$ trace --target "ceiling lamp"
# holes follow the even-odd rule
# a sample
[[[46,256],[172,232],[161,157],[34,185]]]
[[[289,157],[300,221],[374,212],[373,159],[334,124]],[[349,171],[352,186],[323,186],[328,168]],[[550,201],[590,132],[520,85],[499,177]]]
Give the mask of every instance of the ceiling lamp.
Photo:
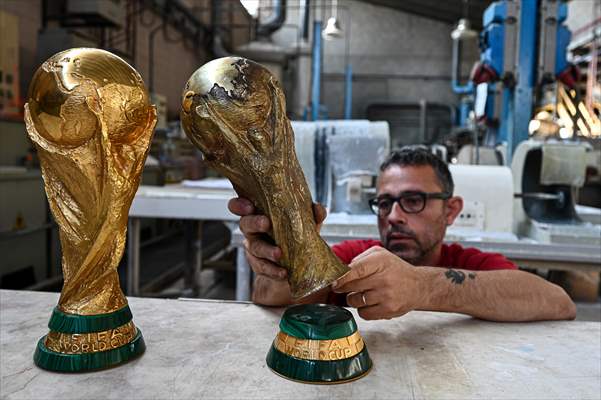
[[[326,40],[330,40],[339,38],[343,37],[343,32],[336,18],[337,17],[330,17],[327,22],[326,26],[322,32],[322,37]]]
[[[451,33],[451,38],[454,40],[463,40],[476,38],[478,34],[475,30],[472,30],[469,20],[465,18],[461,18],[454,29]]]

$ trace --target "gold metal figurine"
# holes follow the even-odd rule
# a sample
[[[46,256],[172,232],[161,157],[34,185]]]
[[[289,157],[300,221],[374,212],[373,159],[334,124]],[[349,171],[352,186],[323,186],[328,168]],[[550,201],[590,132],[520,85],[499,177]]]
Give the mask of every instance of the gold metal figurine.
[[[200,68],[189,78],[183,93],[181,119],[183,128],[190,139],[202,152],[207,162],[214,168],[229,178],[238,194],[252,201],[260,213],[267,215],[272,221],[271,237],[282,250],[281,263],[288,271],[293,298],[300,298],[326,287],[349,270],[338,259],[319,235],[313,216],[311,196],[295,153],[293,132],[286,114],[285,98],[279,83],[266,68],[257,63],[243,58],[226,57],[211,61]]]
[[[127,301],[120,288],[117,267],[124,251],[129,208],[138,186],[156,120],[156,113],[140,75],[122,59],[106,51],[87,48],[75,48],[58,53],[43,63],[32,79],[25,108],[25,120],[28,133],[38,152],[46,191],[51,210],[59,226],[64,283],[59,302],[49,323],[51,332],[39,341],[34,360],[42,368],[61,371],[77,371],[102,368],[120,363],[144,351],[144,342],[140,332],[133,324]]]

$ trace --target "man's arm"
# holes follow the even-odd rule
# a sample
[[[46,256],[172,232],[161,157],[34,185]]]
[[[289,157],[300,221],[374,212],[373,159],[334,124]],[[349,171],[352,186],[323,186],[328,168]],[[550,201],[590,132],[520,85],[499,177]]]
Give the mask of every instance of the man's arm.
[[[575,306],[567,294],[558,286],[530,273],[515,270],[473,271],[432,267],[414,267],[383,248],[375,247],[361,254],[350,265],[352,270],[333,285],[335,292],[351,292],[347,297],[348,304],[358,308],[359,314],[366,319],[379,319],[396,317],[413,310],[457,312],[492,321],[528,321],[574,319],[576,314]]]
[[[505,270],[483,271],[478,272],[455,269],[444,269],[433,267],[424,267],[419,269],[423,276],[424,289],[426,293],[430,293],[423,305],[423,310],[457,312],[492,321],[529,321],[574,319],[576,315],[576,309],[574,304],[562,288],[528,272],[516,270]]]

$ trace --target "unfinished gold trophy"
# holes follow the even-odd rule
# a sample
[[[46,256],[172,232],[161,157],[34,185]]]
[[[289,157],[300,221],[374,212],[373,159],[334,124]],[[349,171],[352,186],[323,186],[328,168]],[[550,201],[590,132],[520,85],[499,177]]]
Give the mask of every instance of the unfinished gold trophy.
[[[237,193],[253,202],[258,212],[267,215],[272,223],[271,238],[282,250],[281,265],[287,269],[292,296],[299,299],[328,286],[348,271],[348,267],[342,264],[319,235],[314,219],[310,193],[295,154],[293,130],[286,114],[285,98],[280,85],[264,66],[243,58],[227,57],[211,61],[196,71],[188,81],[183,93],[181,119],[183,128],[191,140],[201,151],[209,164],[231,180]],[[351,313],[341,307],[313,304],[289,307],[281,318],[280,329],[267,355],[267,364],[274,372],[288,379],[310,383],[339,383],[351,381],[367,374],[372,365],[370,358]]]
[[[28,133],[38,152],[47,196],[51,210],[59,227],[64,283],[58,305],[54,310],[49,323],[50,332],[39,340],[34,357],[35,364],[43,368],[58,371],[83,371],[115,366],[144,352],[145,346],[141,331],[132,323],[132,315],[125,297],[120,288],[117,266],[123,254],[129,209],[138,186],[156,119],[156,114],[140,75],[121,58],[100,49],[76,48],[58,53],[43,63],[32,79],[25,108],[25,120]]]
[[[289,281],[293,297],[297,299],[322,289],[344,274],[348,269],[333,253],[319,235],[313,216],[311,196],[295,153],[293,132],[286,114],[285,98],[279,83],[264,66],[243,58],[226,57],[211,61],[195,71],[186,84],[183,95],[181,118],[183,128],[190,139],[202,152],[207,162],[214,168],[230,179],[237,193],[253,202],[259,213],[267,215],[272,221],[271,237],[282,250],[280,264],[288,270]]]

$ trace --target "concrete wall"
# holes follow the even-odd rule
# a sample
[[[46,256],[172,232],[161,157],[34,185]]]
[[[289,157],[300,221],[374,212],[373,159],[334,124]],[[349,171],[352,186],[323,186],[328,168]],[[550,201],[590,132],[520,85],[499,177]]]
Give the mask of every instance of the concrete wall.
[[[353,118],[364,118],[367,105],[377,101],[400,102],[417,102],[421,99],[436,102],[456,104],[459,98],[452,92],[450,83],[452,45],[450,35],[453,25],[354,0],[338,1],[338,17],[346,36],[349,32],[348,19],[350,13],[350,59],[353,69]],[[345,50],[345,38],[324,42],[324,53],[322,102],[328,106],[330,118],[340,118],[343,114]],[[272,36],[276,43],[292,47],[298,34],[298,28],[284,27]],[[312,1],[312,17],[326,21],[332,15],[331,2]],[[299,25],[299,8],[305,2],[297,0],[290,0],[286,24]],[[472,65],[479,55],[475,41],[466,52],[463,73],[466,77]],[[271,0],[264,0],[261,5],[269,4]]]

